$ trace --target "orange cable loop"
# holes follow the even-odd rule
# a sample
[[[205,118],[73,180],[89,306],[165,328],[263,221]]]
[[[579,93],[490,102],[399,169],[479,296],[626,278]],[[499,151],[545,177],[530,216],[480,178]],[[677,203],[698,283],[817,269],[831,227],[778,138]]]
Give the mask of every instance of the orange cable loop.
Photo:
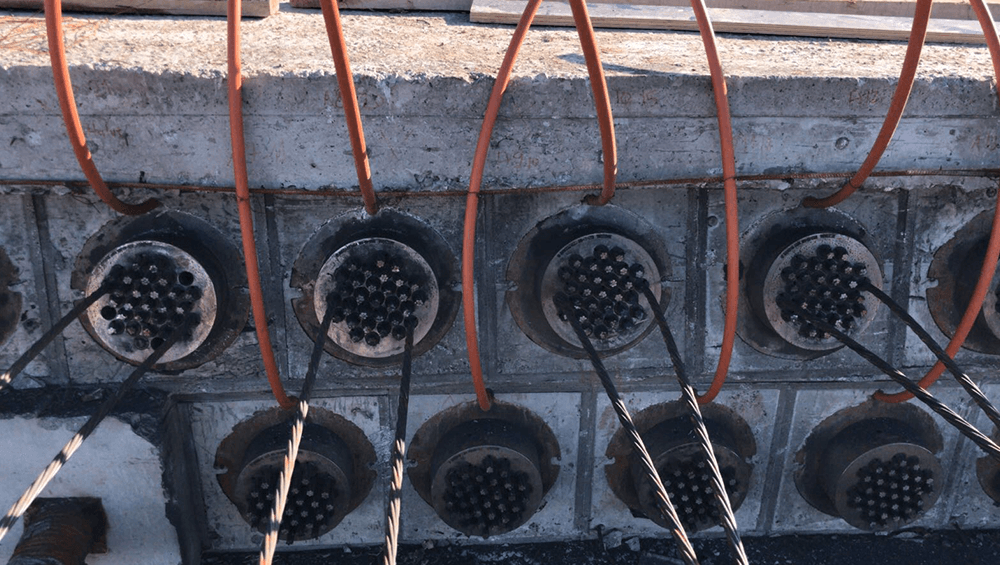
[[[228,96],[230,129],[238,211],[248,284],[254,321],[262,358],[269,383],[275,398],[282,409],[291,410],[297,406],[297,401],[287,395],[283,386],[270,339],[259,270],[254,234],[245,149],[242,106],[242,82],[240,52],[240,34],[241,0],[227,0]]]
[[[378,211],[378,205],[372,183],[372,178],[354,80],[347,54],[347,49],[338,4],[332,0],[319,0],[334,61],[339,89],[344,109],[359,185],[366,211],[370,215],[375,215]]]
[[[705,404],[712,402],[721,390],[727,376],[735,341],[739,293],[739,244],[735,155],[733,130],[724,73],[716,45],[714,32],[704,0],[691,0],[707,56],[718,117],[723,171],[727,258],[726,263],[726,293],[724,326],[722,348],[713,379],[708,391],[698,397],[698,403]]]
[[[868,155],[859,170],[836,192],[824,198],[806,197],[802,202],[803,207],[824,208],[838,204],[848,198],[864,183],[880,160],[889,144],[899,123],[911,92],[925,39],[932,6],[933,0],[917,0],[913,22],[903,65],[894,95],[881,129]]]
[[[462,290],[463,316],[470,367],[479,405],[482,410],[487,411],[493,406],[491,396],[484,383],[476,329],[474,278],[475,233],[479,195],[490,141],[504,93],[509,83],[513,65],[542,0],[529,0],[515,29],[492,89],[475,151],[465,209],[462,254]],[[592,203],[602,205],[608,202],[614,194],[614,186],[617,169],[617,153],[608,90],[595,40],[594,32],[584,0],[569,0],[573,13],[594,94],[604,153],[604,184],[601,192]]]
[[[73,151],[81,169],[97,196],[113,210],[118,213],[131,216],[142,214],[160,206],[160,202],[153,198],[139,204],[130,204],[122,202],[111,192],[97,169],[87,145],[74,96],[66,58],[63,32],[61,0],[44,0],[45,19],[51,64],[56,91],[63,119]]]
[[[978,317],[1000,259],[1000,190],[998,190],[991,231],[986,252],[977,282],[968,305],[953,336],[945,350],[948,355],[953,358],[961,347]],[[994,21],[983,0],[970,0],[972,6],[983,30],[996,78],[1000,81],[1000,41]],[[920,387],[925,389],[932,385],[941,376],[946,366],[939,360],[918,383]],[[883,391],[877,391],[874,396],[877,400],[889,403],[899,403],[913,398],[912,394],[906,391],[893,394],[888,394]]]

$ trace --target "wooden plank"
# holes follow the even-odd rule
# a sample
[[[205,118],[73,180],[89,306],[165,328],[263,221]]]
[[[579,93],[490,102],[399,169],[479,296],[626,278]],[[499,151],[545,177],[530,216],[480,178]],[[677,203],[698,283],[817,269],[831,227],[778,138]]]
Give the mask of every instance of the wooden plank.
[[[793,12],[882,16],[911,17],[915,10],[915,0],[707,0],[707,4],[710,9],[720,8]],[[969,0],[935,0],[932,7],[932,19],[976,19]],[[688,0],[629,0],[625,1],[605,0],[590,0],[587,4],[602,3],[609,3],[685,7],[690,5]],[[1000,2],[990,2],[988,4],[995,18],[1000,17]]]
[[[364,10],[395,10],[418,11],[457,11],[466,12],[470,10],[473,0],[341,0],[338,5],[341,10],[359,9]],[[291,5],[296,8],[319,9],[319,0],[290,0]]]
[[[868,39],[877,40],[907,40],[911,25],[911,17],[862,16],[843,14],[824,14],[732,9],[711,9],[711,16],[716,32],[730,33]],[[590,14],[595,27],[698,31],[698,26],[690,7],[660,6],[627,4],[589,3]],[[927,41],[950,43],[984,43],[980,25],[975,21],[961,20],[932,20],[928,28]],[[493,23],[516,24],[526,4],[525,0],[474,0],[470,14],[471,21],[479,23]],[[568,2],[551,0],[543,3],[534,21],[535,25],[574,26]]]
[[[118,14],[199,15],[226,16],[227,0],[63,0],[63,10],[67,12],[93,12]],[[246,17],[265,17],[277,12],[280,0],[242,0],[242,14]],[[0,9],[43,11],[43,0],[0,0]]]

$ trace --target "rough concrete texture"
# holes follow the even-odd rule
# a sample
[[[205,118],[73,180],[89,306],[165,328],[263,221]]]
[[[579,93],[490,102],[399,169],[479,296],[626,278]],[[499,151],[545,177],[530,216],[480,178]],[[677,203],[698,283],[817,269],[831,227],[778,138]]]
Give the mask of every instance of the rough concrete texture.
[[[780,391],[761,387],[739,386],[721,393],[716,402],[732,410],[746,421],[752,429],[757,446],[756,454],[749,462],[754,466],[747,496],[735,515],[741,532],[750,535],[768,533],[767,516],[762,516],[765,499],[770,498],[773,483],[768,479],[776,471],[771,459],[775,450],[774,446]],[[607,447],[612,437],[620,427],[618,418],[604,395],[598,397],[593,468],[593,507],[591,511],[591,530],[602,526],[605,531],[618,530],[626,538],[634,536],[648,538],[668,535],[667,530],[647,519],[634,517],[627,506],[617,498],[608,483],[605,466],[613,461],[605,457]],[[680,398],[679,390],[668,385],[649,391],[628,393],[623,396],[630,413],[634,415],[644,409],[657,404],[676,401]],[[722,535],[722,527],[715,527],[697,535],[702,538]]]
[[[0,225],[5,226],[0,232],[0,246],[7,255],[17,272],[10,290],[21,295],[21,310],[16,321],[16,329],[0,346],[0,365],[6,366],[10,364],[37,339],[41,336],[52,323],[48,306],[39,296],[45,296],[45,279],[40,272],[43,266],[40,256],[40,247],[31,196],[19,195],[2,195],[0,199]],[[56,375],[65,375],[65,365],[61,365],[62,342],[49,348],[25,368],[24,372],[14,381],[13,386],[21,387],[40,386],[34,377],[62,379]]]
[[[290,269],[309,238],[323,223],[361,207],[329,49],[319,14],[288,11],[243,25],[244,93],[251,186],[287,191],[252,198],[270,326],[281,372],[292,392],[299,390],[311,345],[291,310]],[[344,15],[377,189],[398,189],[382,203],[421,218],[440,233],[458,259],[466,183],[483,110],[512,27],[471,25],[463,14]],[[226,99],[225,22],[219,18],[184,18],[73,16],[67,20],[68,55],[78,104],[96,162],[108,180],[229,186],[233,184]],[[615,425],[588,363],[554,356],[524,336],[505,303],[506,269],[516,245],[539,221],[578,204],[585,193],[522,191],[518,194],[484,194],[479,211],[476,288],[479,333],[487,382],[500,398],[526,405],[548,421],[563,447],[562,473],[544,508],[529,525],[496,541],[592,538],[597,524],[632,535],[664,536],[662,530],[630,516],[608,490],[603,475],[603,448]],[[906,46],[890,43],[728,36],[719,38],[735,124],[737,163],[742,174],[852,171],[861,163],[882,122]],[[729,383],[719,400],[745,415],[757,434],[756,482],[738,517],[749,533],[851,532],[844,522],[821,515],[800,498],[791,479],[795,453],[815,425],[839,408],[857,404],[885,379],[846,350],[806,362],[763,355],[738,338]],[[599,31],[616,119],[620,180],[649,181],[720,174],[717,124],[700,38],[688,32]],[[574,30],[539,28],[528,34],[491,143],[486,189],[599,182],[602,170],[601,147],[583,59]],[[718,360],[722,329],[724,230],[721,187],[714,183],[670,185],[661,182],[618,191],[614,204],[650,222],[671,260],[669,319],[698,388],[705,389]],[[945,175],[871,179],[860,193],[837,208],[864,226],[884,264],[886,285],[938,339],[943,339],[926,308],[930,256],[965,222],[992,207],[995,179]],[[906,114],[880,169],[995,168],[997,103],[986,49],[978,46],[928,45]],[[70,271],[86,240],[115,217],[87,189],[0,185],[0,242],[17,266],[27,315],[12,339],[0,346],[0,366],[7,365],[80,296],[69,287]],[[219,490],[212,467],[215,448],[236,422],[270,405],[252,321],[220,358],[179,376],[149,375],[149,385],[176,393],[189,405],[198,473],[178,496],[203,494],[212,547],[252,551],[258,542]],[[81,180],[68,144],[51,82],[43,25],[36,14],[0,16],[0,180]],[[310,547],[380,543],[396,370],[361,368],[324,355],[315,397],[365,429],[378,454],[380,478],[368,500],[341,525]],[[472,398],[461,316],[436,347],[414,361],[414,395],[410,432],[443,407]],[[13,386],[74,385],[121,380],[130,368],[112,359],[75,323]],[[107,453],[89,443],[82,452],[105,456],[71,493],[114,496],[151,472],[155,486],[130,494],[132,500],[164,513],[156,456],[134,459],[132,432],[108,421]],[[919,527],[998,527],[1000,518],[973,481],[974,450],[943,426],[948,491]],[[672,397],[673,375],[659,336],[650,335],[633,349],[606,361],[634,408]],[[840,181],[784,180],[741,183],[739,232],[748,235],[771,215],[791,213],[804,195],[831,193]],[[235,200],[231,194],[122,189],[118,195],[133,202],[155,194],[169,209],[182,210],[213,225],[238,246]],[[13,441],[2,477],[26,477],[41,467],[59,447],[23,449],[24,437],[49,442],[51,422],[14,420],[0,425],[0,443]],[[933,359],[883,308],[866,344],[917,376]],[[403,505],[404,538],[470,542],[444,527],[409,486]],[[178,562],[166,519],[144,530],[142,538]],[[995,356],[962,352],[971,373],[993,383]],[[940,386],[941,397],[967,414],[971,409],[954,386]],[[159,563],[152,558],[113,553],[92,562]],[[305,194],[324,187],[345,192],[338,198]]]
[[[92,565],[110,565],[132,563],[156,565],[178,565],[179,549],[176,533],[165,513],[166,498],[162,485],[162,468],[158,450],[133,432],[129,425],[110,417],[95,432],[41,494],[46,497],[99,497],[108,516],[107,553],[90,555],[86,561]],[[0,451],[8,455],[0,460],[0,476],[4,476],[0,504],[5,510],[11,506],[84,422],[85,418],[57,419],[46,418],[26,419],[15,417],[1,421],[3,432],[0,436]],[[23,529],[20,521],[0,545],[0,560],[7,562]]]
[[[108,178],[121,181],[182,182],[216,185],[232,184],[225,91],[225,24],[220,18],[112,18],[83,16],[68,20],[68,54],[83,120],[96,161]],[[425,190],[462,187],[468,177],[475,138],[492,81],[512,28],[469,24],[464,14],[365,15],[345,16],[345,31],[362,107],[376,186]],[[740,172],[837,171],[855,168],[872,141],[885,112],[904,49],[903,44],[732,36],[719,39],[728,77]],[[357,185],[321,17],[317,14],[288,11],[243,26],[244,90],[250,176],[252,185],[348,188]],[[598,35],[617,117],[621,180],[701,176],[720,172],[718,140],[705,60],[697,33],[601,30]],[[501,112],[486,173],[488,184],[529,185],[593,182],[600,178],[600,146],[588,82],[576,34],[572,29],[538,29],[529,34]],[[917,85],[898,135],[882,163],[886,169],[989,167],[998,142],[990,127],[997,110],[984,47],[933,45],[925,49]],[[0,164],[0,178],[81,178],[65,142],[44,46],[44,33],[37,16],[18,14],[0,21],[0,139],[10,140]],[[62,150],[38,153],[49,144]]]
[[[798,389],[795,393],[794,405],[786,449],[783,454],[784,464],[780,472],[780,486],[776,494],[776,509],[770,529],[774,534],[795,533],[860,533],[839,518],[824,514],[805,501],[796,488],[793,473],[798,465],[795,460],[797,454],[816,425],[837,411],[862,404],[877,389],[858,386],[853,388]],[[975,465],[958,456],[968,440],[922,404],[915,402],[916,406],[931,414],[943,438],[943,448],[937,455],[945,473],[942,496],[924,516],[907,526],[914,528],[928,528],[951,523],[952,510],[948,493],[958,492],[964,501],[975,499],[971,504],[985,508],[992,508],[992,501],[981,492],[974,492],[970,485],[957,479],[968,471],[967,467]],[[976,408],[959,387],[938,385],[933,394],[967,420]]]
[[[216,478],[217,474],[226,470],[214,469],[216,450],[220,442],[232,432],[233,426],[261,410],[275,407],[272,400],[199,403],[191,405],[191,429],[198,460],[197,466],[207,514],[208,538],[212,549],[250,549],[260,546],[263,536],[250,528],[223,492]],[[297,542],[291,549],[317,545],[328,546],[377,544],[381,542],[383,530],[384,496],[385,489],[381,485],[386,473],[393,434],[392,430],[383,425],[384,397],[339,397],[314,400],[311,405],[329,410],[342,416],[366,433],[376,452],[379,477],[367,498],[334,529],[316,540]],[[281,543],[279,548],[287,548],[286,543]]]

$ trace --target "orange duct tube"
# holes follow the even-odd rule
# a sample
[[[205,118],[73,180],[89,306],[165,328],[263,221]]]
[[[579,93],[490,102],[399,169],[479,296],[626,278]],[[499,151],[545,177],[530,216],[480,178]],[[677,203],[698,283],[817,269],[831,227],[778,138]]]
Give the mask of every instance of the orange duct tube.
[[[991,231],[986,252],[976,285],[969,303],[957,327],[954,335],[944,350],[952,359],[958,352],[972,328],[980,312],[1000,259],[1000,190],[998,190]],[[983,31],[991,58],[995,77],[1000,81],[1000,44],[995,23],[983,0],[970,0]],[[945,365],[939,361],[932,368],[918,383],[920,387],[926,389],[934,383],[945,370]],[[890,403],[899,403],[913,398],[912,394],[904,391],[892,395],[879,390],[874,396],[878,400]]]
[[[889,144],[900,121],[914,83],[916,73],[926,36],[933,0],[918,0],[917,2],[906,54],[898,83],[883,125],[866,159],[854,176],[835,193],[822,199],[811,197],[805,198],[802,203],[803,206],[815,208],[826,208],[840,203],[853,194],[871,174]]]
[[[66,59],[62,20],[62,0],[44,0],[45,18],[50,57],[56,91],[63,119],[74,154],[84,174],[97,196],[116,212],[125,215],[139,215],[154,209],[160,205],[159,200],[151,199],[135,205],[122,202],[111,192],[97,169],[87,145],[74,96]]]
[[[266,374],[274,396],[281,408],[288,410],[294,409],[298,403],[286,394],[280,376],[270,338],[255,243],[245,151],[245,139],[243,127],[242,98],[242,82],[240,52],[240,36],[241,0],[228,0],[227,10],[228,68],[228,98],[232,151],[238,210],[249,292],[256,331]]]
[[[712,402],[720,391],[727,377],[735,341],[739,295],[739,245],[736,172],[733,129],[724,73],[716,45],[715,36],[704,0],[691,0],[708,60],[719,125],[724,184],[724,198],[726,237],[726,291],[723,339],[719,360],[709,390],[698,398],[700,405]]]
[[[372,183],[372,178],[353,75],[350,68],[345,39],[338,4],[332,0],[319,0],[335,65],[339,89],[343,105],[360,189],[366,211],[370,215],[377,214],[378,206]]]
[[[479,195],[490,141],[504,92],[508,86],[513,66],[525,36],[541,4],[541,0],[529,0],[515,29],[491,92],[476,148],[467,196],[464,223],[462,255],[462,289],[463,315],[470,369],[480,408],[485,411],[491,408],[492,402],[484,382],[476,328],[474,286],[475,234]],[[586,61],[594,95],[604,151],[604,180],[601,194],[587,199],[587,203],[603,205],[614,195],[614,186],[617,170],[617,152],[614,136],[613,120],[606,82],[596,45],[595,35],[584,0],[569,0]]]

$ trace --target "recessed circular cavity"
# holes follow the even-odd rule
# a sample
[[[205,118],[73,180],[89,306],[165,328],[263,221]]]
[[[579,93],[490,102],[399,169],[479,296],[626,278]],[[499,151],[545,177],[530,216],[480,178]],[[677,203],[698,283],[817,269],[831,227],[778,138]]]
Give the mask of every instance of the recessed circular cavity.
[[[437,446],[432,463],[431,497],[436,512],[446,524],[467,535],[487,538],[512,531],[525,523],[538,509],[544,492],[539,461],[539,448],[528,432],[509,422],[495,419],[482,419],[464,423],[449,432]]]
[[[413,249],[403,243],[387,238],[372,237],[353,241],[334,252],[320,269],[313,295],[314,308],[320,318],[328,307],[333,308],[333,321],[328,335],[337,345],[353,354],[370,358],[384,358],[399,354],[404,350],[406,327],[413,327],[415,344],[427,335],[438,312],[439,298],[438,284],[433,271],[425,259]]]
[[[860,289],[869,283],[878,288],[882,288],[882,275],[874,255],[860,241],[845,235],[834,233],[817,233],[800,238],[784,248],[770,264],[763,285],[763,306],[768,323],[778,335],[792,345],[806,350],[819,351],[834,349],[841,345],[838,340],[815,326],[797,311],[797,307],[820,318],[852,337],[862,334],[874,319],[879,304],[869,293]]]
[[[720,521],[720,513],[716,502],[711,470],[701,445],[697,443],[686,443],[655,456],[654,463],[660,478],[686,530],[693,533],[718,525]],[[741,457],[729,448],[713,442],[713,447],[732,508],[736,510],[740,507],[747,494],[751,468]],[[647,517],[662,527],[668,528],[672,526],[656,505],[656,497],[654,485],[646,476],[637,460],[630,465],[640,504]]]
[[[833,491],[833,501],[840,516],[850,524],[860,529],[875,531],[896,529],[917,519],[934,504],[940,494],[941,467],[934,455],[924,447],[910,443],[894,443],[880,446],[863,453],[850,463],[839,476]]]
[[[334,528],[350,510],[353,464],[350,450],[343,440],[326,428],[314,424],[306,426],[294,469],[278,537],[288,542],[316,538]],[[259,434],[248,447],[244,463],[236,478],[234,497],[241,514],[250,525],[262,533],[266,531],[287,450],[287,439],[291,429],[286,425],[278,425]]]
[[[161,358],[160,363],[169,363],[190,355],[206,340],[214,325],[217,312],[216,290],[213,281],[202,265],[191,254],[173,245],[155,240],[139,240],[120,245],[106,255],[95,265],[86,282],[85,293],[92,294],[103,284],[109,284],[109,291],[87,310],[86,315],[100,344],[122,358],[140,363],[175,331],[186,331],[185,335]],[[185,326],[186,316],[197,314],[199,323]]]
[[[655,296],[660,297],[660,274],[651,256],[637,243],[620,235],[611,233],[592,233],[575,239],[559,250],[547,265],[541,279],[541,306],[546,319],[554,332],[567,343],[580,344],[568,316],[558,308],[555,300],[556,296],[565,296],[572,307],[572,314],[593,342],[595,349],[605,351],[623,348],[641,337],[653,320],[651,308],[642,290],[642,285],[649,285]]]

